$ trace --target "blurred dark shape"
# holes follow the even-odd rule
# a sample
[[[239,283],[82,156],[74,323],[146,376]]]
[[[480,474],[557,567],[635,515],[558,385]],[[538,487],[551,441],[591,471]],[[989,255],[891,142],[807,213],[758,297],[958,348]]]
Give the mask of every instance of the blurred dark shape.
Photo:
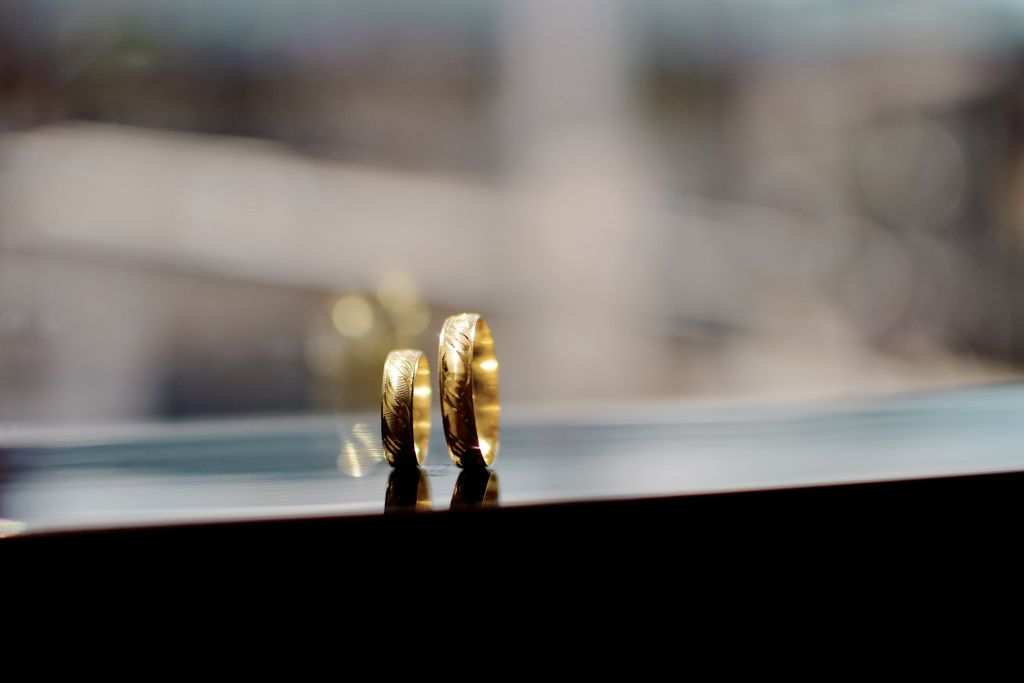
[[[17,37],[0,48],[11,81],[27,90],[25,102],[38,103],[35,92],[60,103],[61,117],[220,135],[256,137],[280,141],[308,154],[388,164],[447,166],[477,171],[495,163],[487,110],[495,88],[496,46],[492,30],[494,9],[461,2],[435,2],[428,8],[410,2],[386,12],[367,2],[321,3],[301,2],[287,10],[273,2],[181,6],[157,0],[129,3],[108,0],[86,7],[58,0],[54,2],[9,2],[0,11],[1,36]],[[50,111],[22,120],[22,125],[54,119]]]

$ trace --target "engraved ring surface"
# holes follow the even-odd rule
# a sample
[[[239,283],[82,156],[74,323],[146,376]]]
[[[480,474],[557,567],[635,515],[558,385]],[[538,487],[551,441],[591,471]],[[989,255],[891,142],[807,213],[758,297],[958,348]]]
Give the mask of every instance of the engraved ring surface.
[[[495,355],[493,339],[488,325],[480,315],[473,313],[465,313],[449,317],[444,323],[440,337],[438,367],[442,423],[451,458],[459,467],[486,467],[493,464],[498,451],[500,407],[498,388],[498,363]]]
[[[428,361],[421,350],[402,349],[390,352],[385,363],[383,375],[381,413],[384,454],[389,464],[395,467],[415,467],[422,464],[427,454],[431,423],[430,402],[432,393]]]

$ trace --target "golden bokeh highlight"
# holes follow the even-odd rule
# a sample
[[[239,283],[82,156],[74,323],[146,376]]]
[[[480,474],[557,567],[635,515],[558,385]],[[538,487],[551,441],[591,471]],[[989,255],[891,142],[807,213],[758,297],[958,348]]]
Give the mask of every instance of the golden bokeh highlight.
[[[388,312],[396,332],[403,337],[414,337],[422,333],[428,328],[431,318],[431,311],[422,298],[415,280],[406,271],[394,270],[387,272],[379,279],[376,292],[381,307]]]
[[[332,307],[331,318],[333,325],[338,332],[346,337],[355,338],[364,337],[372,330],[375,318],[372,304],[363,296],[356,294],[339,297]]]

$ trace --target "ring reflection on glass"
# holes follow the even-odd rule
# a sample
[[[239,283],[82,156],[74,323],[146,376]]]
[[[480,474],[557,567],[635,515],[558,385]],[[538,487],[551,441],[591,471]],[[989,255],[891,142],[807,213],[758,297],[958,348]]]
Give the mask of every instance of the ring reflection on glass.
[[[498,452],[500,407],[498,388],[498,362],[495,355],[493,338],[486,322],[479,314],[464,313],[447,318],[443,326],[439,342],[438,369],[442,423],[451,459],[460,467],[488,467],[492,465]]]
[[[427,474],[418,468],[401,468],[392,471],[388,479],[385,502],[385,512],[392,512],[396,511],[411,512],[429,511],[431,507],[431,496],[429,482]]]
[[[426,459],[431,424],[430,401],[432,393],[428,361],[421,350],[402,349],[390,352],[385,363],[382,382],[382,394],[381,413],[384,453],[388,463],[395,467],[418,467]]]
[[[450,505],[452,509],[475,507],[494,507],[498,505],[499,491],[499,483],[497,473],[487,469],[474,468],[463,471],[457,478]]]

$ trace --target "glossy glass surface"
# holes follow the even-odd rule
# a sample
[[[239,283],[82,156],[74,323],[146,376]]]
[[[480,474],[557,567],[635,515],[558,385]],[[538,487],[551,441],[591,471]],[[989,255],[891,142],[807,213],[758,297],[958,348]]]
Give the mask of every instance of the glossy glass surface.
[[[4,429],[0,473],[0,529],[7,535],[24,531],[155,524],[189,521],[383,513],[387,510],[441,510],[475,504],[509,506],[579,500],[611,499],[1014,470],[1024,469],[1024,386],[1005,385],[877,399],[811,404],[738,407],[633,406],[586,413],[510,410],[502,430],[503,456],[491,477],[468,482],[446,457],[428,461],[420,476],[397,482],[383,459],[375,416],[319,417],[128,426],[106,429]],[[440,429],[432,435],[437,452],[444,453]]]

